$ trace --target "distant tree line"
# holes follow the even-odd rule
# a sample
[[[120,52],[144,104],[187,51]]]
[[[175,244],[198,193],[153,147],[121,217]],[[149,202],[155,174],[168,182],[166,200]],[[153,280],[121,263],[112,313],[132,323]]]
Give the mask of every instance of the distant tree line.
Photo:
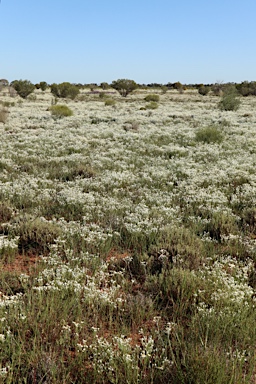
[[[104,91],[114,89],[119,92],[121,96],[125,97],[137,89],[144,89],[157,88],[165,94],[168,90],[176,90],[180,93],[182,93],[186,90],[197,90],[199,94],[205,96],[210,92],[213,94],[218,96],[223,94],[226,90],[231,88],[236,91],[239,96],[256,96],[256,81],[244,81],[240,83],[224,83],[218,82],[214,84],[183,84],[178,81],[173,83],[169,82],[165,84],[158,83],[140,84],[136,83],[134,80],[126,79],[119,79],[114,81],[110,84],[106,82],[103,82],[99,84],[95,83],[84,84],[80,83],[73,83],[65,82],[58,84],[57,83],[49,84],[44,81],[34,84],[27,80],[15,80],[10,83],[5,79],[0,79],[0,90],[4,87],[9,87],[9,89],[14,89],[17,94],[23,98],[25,98],[35,90],[33,89],[40,89],[44,92],[48,87],[55,98],[68,98],[75,99],[81,89],[89,88],[91,92],[97,93],[100,89]]]

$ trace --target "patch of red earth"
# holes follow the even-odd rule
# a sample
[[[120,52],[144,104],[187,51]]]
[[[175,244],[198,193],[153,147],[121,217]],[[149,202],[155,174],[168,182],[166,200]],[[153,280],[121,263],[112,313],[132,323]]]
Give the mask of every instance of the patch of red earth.
[[[108,262],[109,262],[114,259],[115,260],[121,260],[127,258],[125,257],[130,257],[131,255],[128,251],[126,252],[121,253],[117,250],[115,249],[111,249],[107,255],[106,260]]]
[[[19,274],[24,273],[29,275],[33,275],[36,274],[39,269],[40,257],[38,256],[30,256],[30,257],[23,255],[17,255],[13,261],[6,263],[1,265],[1,270],[5,272],[9,272],[15,274]]]

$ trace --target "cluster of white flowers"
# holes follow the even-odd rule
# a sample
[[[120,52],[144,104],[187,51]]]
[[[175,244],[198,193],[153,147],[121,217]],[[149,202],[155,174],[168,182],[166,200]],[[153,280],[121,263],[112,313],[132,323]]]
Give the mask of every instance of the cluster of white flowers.
[[[221,257],[214,262],[212,266],[205,266],[199,273],[200,277],[207,282],[208,291],[200,290],[197,292],[196,296],[199,300],[197,307],[199,312],[208,316],[212,314],[215,315],[217,310],[219,316],[225,312],[230,314],[234,313],[234,315],[240,311],[242,311],[252,303],[252,298],[255,290],[248,284],[248,278],[250,270],[253,268],[253,264],[252,260],[247,260],[245,263],[229,256],[225,257]],[[207,302],[205,302],[205,298],[207,295]]]
[[[8,236],[4,235],[0,235],[0,250],[3,249],[17,249],[18,247],[18,241],[19,237],[15,236],[17,237],[9,238]]]

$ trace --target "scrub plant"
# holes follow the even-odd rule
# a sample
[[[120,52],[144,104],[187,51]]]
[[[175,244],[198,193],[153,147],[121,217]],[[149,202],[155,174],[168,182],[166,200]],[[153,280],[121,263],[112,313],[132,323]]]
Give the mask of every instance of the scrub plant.
[[[232,87],[230,87],[225,90],[220,102],[219,102],[218,106],[220,110],[225,111],[237,111],[241,103],[238,93],[236,89]]]
[[[12,82],[11,85],[16,91],[18,95],[25,99],[34,91],[35,87],[29,80],[16,80]]]
[[[216,384],[252,384],[255,378],[256,315],[255,311],[256,261],[255,241],[256,225],[255,141],[254,102],[250,96],[241,104],[241,111],[228,114],[228,125],[217,110],[212,97],[200,98],[195,90],[185,91],[182,97],[170,90],[172,97],[166,97],[158,112],[140,110],[133,97],[110,110],[102,107],[99,97],[86,93],[86,109],[84,97],[71,103],[75,118],[54,121],[47,112],[49,98],[43,94],[32,103],[25,99],[21,108],[15,103],[8,118],[8,127],[1,127],[0,196],[0,382],[4,384],[15,383],[60,383],[101,384],[110,383],[151,384],[179,383]],[[148,87],[146,91],[141,88],[138,96],[141,101],[148,95]],[[153,86],[149,93],[159,92]],[[250,122],[246,117],[250,111]]]
[[[160,97],[158,96],[160,95],[154,94],[151,94],[147,95],[144,99],[145,101],[150,102],[159,102]]]
[[[105,102],[105,106],[114,106],[116,104],[115,100],[108,98]]]
[[[158,107],[158,103],[154,101],[152,101],[144,106],[146,107],[144,108],[149,109],[157,109]]]
[[[220,144],[223,140],[224,138],[223,134],[218,126],[214,125],[208,125],[210,126],[200,128],[196,131],[196,135],[195,138],[197,142],[202,142],[207,144],[214,143]]]
[[[68,106],[59,104],[57,105],[52,105],[49,109],[51,113],[54,118],[59,119],[64,117],[68,117],[73,115],[73,112]]]

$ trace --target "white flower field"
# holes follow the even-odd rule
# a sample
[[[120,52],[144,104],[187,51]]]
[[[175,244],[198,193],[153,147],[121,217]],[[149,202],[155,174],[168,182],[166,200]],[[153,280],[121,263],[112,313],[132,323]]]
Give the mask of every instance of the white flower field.
[[[190,89],[181,94],[174,90],[164,93],[140,89],[125,98],[113,91],[108,97],[116,101],[105,106],[106,99],[85,88],[75,100],[59,99],[58,104],[66,104],[73,112],[73,116],[57,119],[48,110],[55,101],[50,91],[36,90],[29,98],[11,97],[0,91],[0,107],[8,111],[8,117],[0,126],[0,379],[1,383],[97,383],[119,383],[229,384],[256,383],[256,291],[256,98],[251,96],[242,98],[238,111],[222,111],[217,107],[221,97],[211,95],[203,96]],[[150,109],[144,98],[149,93],[159,93],[160,99],[157,109]]]

